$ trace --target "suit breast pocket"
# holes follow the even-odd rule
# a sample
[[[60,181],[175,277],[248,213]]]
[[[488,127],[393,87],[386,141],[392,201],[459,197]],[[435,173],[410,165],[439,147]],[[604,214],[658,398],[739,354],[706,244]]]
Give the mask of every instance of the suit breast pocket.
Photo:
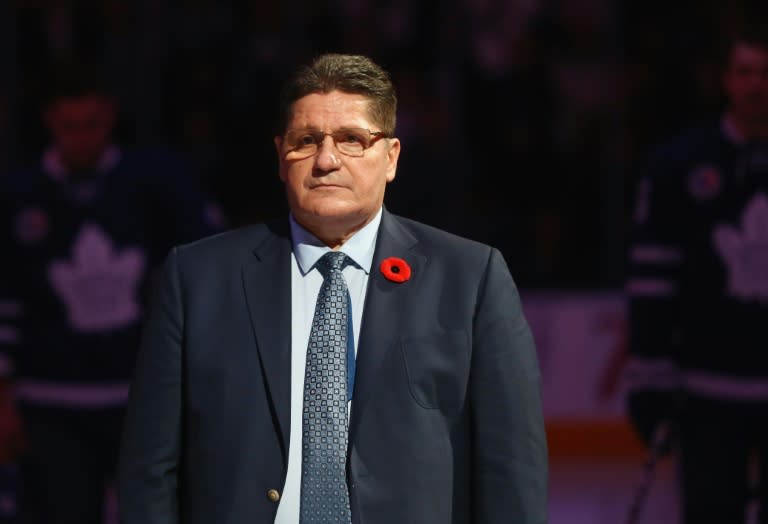
[[[416,402],[425,409],[438,409],[447,415],[456,415],[464,404],[470,367],[470,350],[468,333],[457,330],[404,338],[401,345],[411,395]]]

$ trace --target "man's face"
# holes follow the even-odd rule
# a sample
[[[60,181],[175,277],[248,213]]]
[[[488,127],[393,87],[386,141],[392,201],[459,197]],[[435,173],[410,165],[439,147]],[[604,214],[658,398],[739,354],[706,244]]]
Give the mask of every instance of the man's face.
[[[297,222],[323,240],[328,240],[328,233],[351,233],[368,223],[378,211],[383,202],[386,184],[394,179],[400,148],[399,139],[378,139],[359,157],[348,156],[339,152],[330,136],[325,136],[314,155],[298,160],[292,157],[290,148],[283,137],[276,137],[275,141],[280,163],[279,176],[285,184],[288,204]],[[382,128],[371,120],[368,110],[368,101],[361,95],[333,91],[326,94],[310,94],[296,101],[286,131],[308,129],[329,133],[344,129],[361,128],[376,132]]]
[[[730,102],[730,110],[737,119],[747,125],[760,123],[764,124],[768,123],[768,49],[743,43],[734,45],[730,55],[728,66],[724,76],[724,86]]]
[[[65,165],[71,170],[83,170],[93,168],[110,142],[115,119],[115,106],[108,97],[96,95],[86,95],[81,97],[63,98],[54,101],[46,110],[45,119],[55,145]]]

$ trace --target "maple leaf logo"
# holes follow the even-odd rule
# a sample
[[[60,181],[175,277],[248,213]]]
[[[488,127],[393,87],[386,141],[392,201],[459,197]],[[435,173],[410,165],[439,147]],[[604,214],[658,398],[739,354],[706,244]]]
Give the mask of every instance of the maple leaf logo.
[[[95,332],[113,330],[127,326],[139,320],[140,308],[137,300],[138,288],[145,266],[145,256],[142,250],[135,248],[127,248],[118,253],[114,248],[110,239],[101,228],[92,224],[87,224],[82,227],[72,249],[72,260],[59,260],[51,263],[48,270],[49,279],[59,296],[66,305],[70,322],[73,327],[83,332]]]
[[[728,225],[720,225],[713,231],[713,242],[728,268],[728,290],[731,295],[743,300],[756,300],[768,303],[768,198],[763,194],[757,194],[742,213],[742,231]]]

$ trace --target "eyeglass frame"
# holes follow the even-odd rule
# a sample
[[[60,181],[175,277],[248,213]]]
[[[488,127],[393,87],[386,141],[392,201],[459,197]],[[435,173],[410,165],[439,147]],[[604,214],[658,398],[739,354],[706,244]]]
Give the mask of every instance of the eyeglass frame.
[[[314,144],[315,151],[300,158],[296,158],[296,160],[301,160],[312,157],[318,153],[322,144],[327,136],[331,136],[335,149],[342,155],[354,158],[359,158],[364,156],[366,151],[375,145],[377,141],[383,138],[392,138],[384,131],[374,131],[364,128],[351,128],[347,127],[328,133],[316,129],[308,128],[287,130],[283,135],[283,140],[287,142],[288,135],[293,132],[309,134],[318,139],[322,134],[322,138]],[[366,144],[361,144],[363,147],[359,155],[345,152],[340,148],[334,135],[350,131],[362,131],[366,132],[371,136]],[[295,147],[283,153],[286,158],[290,153],[299,153],[299,148]]]

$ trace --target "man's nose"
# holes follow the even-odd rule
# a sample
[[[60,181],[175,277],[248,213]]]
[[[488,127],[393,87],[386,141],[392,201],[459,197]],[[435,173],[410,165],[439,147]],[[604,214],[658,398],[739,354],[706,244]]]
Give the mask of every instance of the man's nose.
[[[339,153],[331,136],[325,136],[322,142],[318,146],[318,151],[315,158],[315,166],[324,171],[330,171],[338,168],[340,164]]]

